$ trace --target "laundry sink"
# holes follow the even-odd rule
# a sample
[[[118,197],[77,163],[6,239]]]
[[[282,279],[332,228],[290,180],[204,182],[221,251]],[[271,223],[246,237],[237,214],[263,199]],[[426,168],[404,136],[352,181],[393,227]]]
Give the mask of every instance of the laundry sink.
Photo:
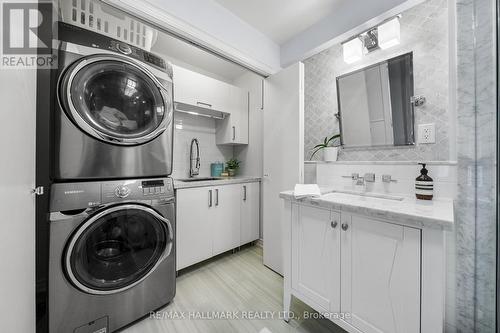
[[[193,182],[204,181],[221,180],[225,178],[217,177],[200,177],[198,178],[194,178],[178,179],[178,181],[187,182]]]

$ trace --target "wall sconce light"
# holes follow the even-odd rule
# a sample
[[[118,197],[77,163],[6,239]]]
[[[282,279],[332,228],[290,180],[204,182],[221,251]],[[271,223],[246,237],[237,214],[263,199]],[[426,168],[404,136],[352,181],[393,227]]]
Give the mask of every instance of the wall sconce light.
[[[400,19],[401,15],[398,15],[384,22],[378,26],[372,28],[365,31],[346,42],[342,43],[344,60],[347,64],[351,64],[362,59],[364,53],[368,54],[379,49],[386,49],[394,46],[400,44],[401,40],[400,27]]]
[[[363,44],[360,38],[356,37],[355,38],[348,41],[342,44],[343,50],[343,57],[345,62],[349,64],[353,63],[362,59],[363,55]]]
[[[399,15],[390,20],[385,22],[378,27],[378,44],[381,49],[386,49],[396,45],[400,44],[401,39],[400,30],[400,26]]]

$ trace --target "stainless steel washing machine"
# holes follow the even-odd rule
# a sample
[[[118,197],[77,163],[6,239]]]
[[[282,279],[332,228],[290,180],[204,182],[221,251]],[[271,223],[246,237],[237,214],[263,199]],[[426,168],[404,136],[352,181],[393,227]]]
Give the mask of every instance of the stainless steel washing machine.
[[[54,78],[56,88],[53,119],[53,150],[52,177],[55,181],[134,178],[170,176],[172,169],[173,113],[173,86],[171,65],[160,57],[129,44],[116,40],[93,31],[60,22],[58,31],[59,45],[57,73]]]
[[[175,252],[175,203],[172,178],[157,178],[156,179],[92,182],[64,183],[54,184],[51,190],[50,217],[49,302],[49,325],[51,333],[64,333],[113,332],[168,304],[174,298],[176,273]]]

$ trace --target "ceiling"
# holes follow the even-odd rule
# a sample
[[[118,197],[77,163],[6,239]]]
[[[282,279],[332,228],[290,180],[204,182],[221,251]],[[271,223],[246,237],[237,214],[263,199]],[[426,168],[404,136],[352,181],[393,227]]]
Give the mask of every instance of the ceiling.
[[[341,3],[349,0],[243,0],[215,0],[215,1],[270,38],[275,42],[280,45],[327,16]]]

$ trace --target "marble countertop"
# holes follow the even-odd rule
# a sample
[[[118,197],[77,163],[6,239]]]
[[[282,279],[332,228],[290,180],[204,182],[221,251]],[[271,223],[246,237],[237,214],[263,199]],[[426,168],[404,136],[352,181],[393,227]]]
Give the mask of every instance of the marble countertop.
[[[428,228],[448,230],[452,230],[454,225],[454,219],[453,200],[444,198],[427,201],[409,197],[403,197],[402,200],[397,200],[345,193],[335,191],[331,188],[321,188],[322,197],[313,198],[295,199],[293,191],[280,192],[280,197],[293,202],[309,204],[329,209],[349,212],[385,220],[417,228]]]
[[[183,181],[179,179],[174,179],[174,189],[193,188],[197,187],[216,186],[234,184],[256,182],[260,182],[262,178],[258,177],[223,177],[213,180],[189,181]]]

